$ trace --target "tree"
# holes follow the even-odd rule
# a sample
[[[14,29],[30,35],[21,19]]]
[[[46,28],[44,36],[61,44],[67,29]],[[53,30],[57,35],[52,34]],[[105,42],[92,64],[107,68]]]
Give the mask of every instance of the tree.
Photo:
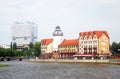
[[[0,50],[0,57],[5,57],[6,54],[4,49],[2,47]]]
[[[120,41],[117,46],[118,52],[119,55],[120,53]]]
[[[33,44],[34,43],[30,42],[29,47],[31,50],[33,48]]]
[[[113,54],[120,54],[120,41],[119,43],[113,42],[110,48],[112,51],[113,52],[115,53]]]
[[[40,42],[36,42],[34,45],[34,52],[35,50],[34,54],[35,56],[39,56],[41,53],[41,46]]]
[[[17,48],[17,44],[15,42],[13,45],[13,50],[16,50]]]
[[[13,46],[11,41],[10,48],[12,50],[13,50]]]
[[[111,48],[112,51],[117,52],[117,43],[115,42],[113,42]]]

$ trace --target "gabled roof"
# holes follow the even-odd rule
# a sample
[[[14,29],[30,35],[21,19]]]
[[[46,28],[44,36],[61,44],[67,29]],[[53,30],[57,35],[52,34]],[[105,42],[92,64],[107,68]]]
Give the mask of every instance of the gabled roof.
[[[96,30],[94,31],[82,32],[79,33],[80,37],[81,35],[83,39],[84,38],[85,34],[88,39],[89,35],[91,35],[93,39],[94,34],[95,35],[96,35],[98,39],[103,33],[109,38],[109,36],[107,32],[107,31],[100,30]]]
[[[83,39],[84,37],[84,32],[80,32],[80,34],[78,35],[82,36]]]
[[[78,45],[78,39],[74,39],[66,40],[67,39],[63,40],[63,42],[58,46],[62,46],[73,45]]]
[[[42,39],[41,42],[41,44],[47,45],[51,43],[53,40],[54,39]]]

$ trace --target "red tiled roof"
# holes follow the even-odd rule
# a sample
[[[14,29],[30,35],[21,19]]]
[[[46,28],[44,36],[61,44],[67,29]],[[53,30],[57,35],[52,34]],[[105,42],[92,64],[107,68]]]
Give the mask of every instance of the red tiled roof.
[[[93,37],[95,33],[98,39],[103,33],[109,38],[109,36],[107,32],[108,31],[99,31],[95,30],[95,31],[81,32],[79,33],[81,37],[82,36],[83,39],[86,34],[87,39],[89,35],[91,35],[93,39]]]
[[[83,39],[84,37],[84,32],[80,32],[80,34],[82,37]]]
[[[53,40],[54,39],[42,39],[41,42],[41,44],[47,45],[51,43]]]
[[[64,39],[66,40],[62,40],[64,41],[58,46],[62,46],[71,45],[78,45],[78,39],[74,39],[68,40]]]

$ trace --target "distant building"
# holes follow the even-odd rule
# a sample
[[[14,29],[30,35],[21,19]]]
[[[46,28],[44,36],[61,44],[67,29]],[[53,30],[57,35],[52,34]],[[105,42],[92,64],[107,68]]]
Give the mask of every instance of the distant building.
[[[37,37],[38,39],[37,32],[38,34],[37,29],[37,25],[35,23],[31,22],[22,23],[16,22],[11,28],[12,42],[12,43],[16,43],[17,45],[17,49],[20,50],[21,50],[25,47],[23,46],[28,47],[27,45],[29,45],[31,41],[33,43],[37,42]]]
[[[102,55],[109,55],[110,54],[109,49],[110,39],[108,34],[107,31],[89,31],[87,32],[80,32],[79,37],[79,53],[82,54],[87,54]]]
[[[58,51],[59,53],[59,57],[62,58],[73,58],[73,54],[74,56],[77,52],[78,54],[78,41],[80,40],[76,39],[71,39],[67,40],[65,39],[59,46],[59,51]]]
[[[0,45],[0,48],[10,49],[10,45],[6,45],[4,44],[5,45]]]

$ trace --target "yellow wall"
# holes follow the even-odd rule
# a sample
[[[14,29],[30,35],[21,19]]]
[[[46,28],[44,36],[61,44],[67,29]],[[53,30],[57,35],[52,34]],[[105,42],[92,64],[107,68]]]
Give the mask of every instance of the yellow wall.
[[[51,42],[50,44],[46,45],[42,45],[41,47],[41,51],[44,51],[41,53],[52,53],[53,49],[52,47],[53,43]]]
[[[70,45],[68,46],[63,46],[59,47],[59,52],[78,52],[78,47],[75,45]],[[61,49],[61,47],[62,47],[62,48]]]
[[[104,34],[103,34],[99,37],[98,50],[98,54],[110,54],[109,49],[109,38]]]
[[[53,43],[50,43],[47,47],[47,53],[52,53],[53,49],[53,47],[52,49],[53,45],[52,47]]]

